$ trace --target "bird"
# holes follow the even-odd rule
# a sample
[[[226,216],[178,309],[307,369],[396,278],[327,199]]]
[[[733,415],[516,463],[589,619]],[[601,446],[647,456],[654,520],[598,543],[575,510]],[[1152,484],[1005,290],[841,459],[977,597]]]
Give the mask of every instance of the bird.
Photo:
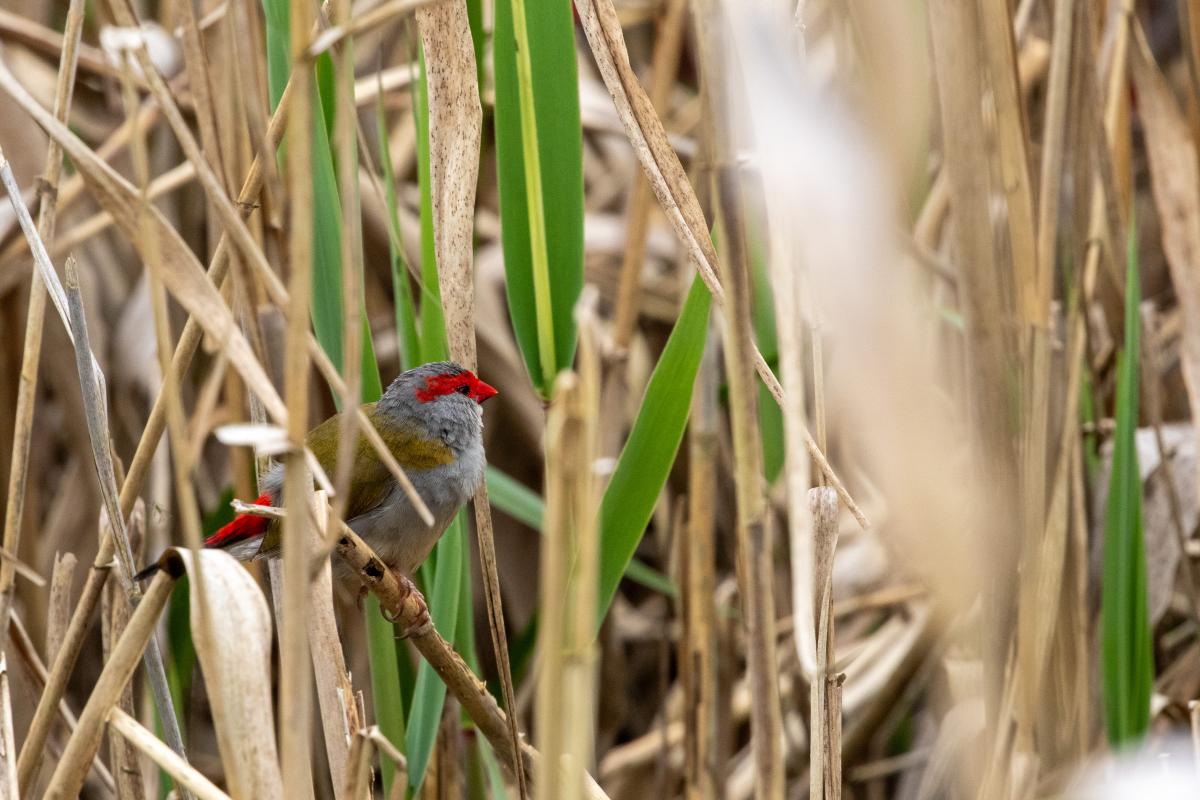
[[[482,437],[482,404],[499,392],[458,363],[441,361],[420,365],[399,374],[376,402],[362,405],[364,411],[430,511],[434,521],[432,526],[426,525],[402,487],[361,432],[356,446],[345,508],[345,521],[400,578],[409,579],[429,554],[460,508],[474,495],[484,476],[486,461]],[[281,523],[275,519],[242,513],[204,540],[205,549],[221,549],[241,561],[280,556]],[[341,421],[335,414],[308,433],[304,442],[328,475],[336,475]],[[276,462],[260,480],[258,505],[282,506],[284,466]],[[335,558],[334,572],[342,581],[349,581],[354,573],[348,565]]]

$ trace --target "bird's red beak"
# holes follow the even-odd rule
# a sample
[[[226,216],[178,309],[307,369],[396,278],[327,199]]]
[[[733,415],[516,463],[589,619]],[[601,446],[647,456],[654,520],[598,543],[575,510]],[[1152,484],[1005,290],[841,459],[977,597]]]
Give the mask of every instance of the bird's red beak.
[[[481,404],[490,398],[498,394],[498,390],[481,380],[476,379],[474,386],[470,395],[477,403]]]

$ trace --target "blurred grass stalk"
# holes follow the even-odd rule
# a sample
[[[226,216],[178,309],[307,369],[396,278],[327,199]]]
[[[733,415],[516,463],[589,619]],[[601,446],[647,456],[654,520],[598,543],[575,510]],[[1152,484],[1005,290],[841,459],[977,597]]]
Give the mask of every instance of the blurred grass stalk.
[[[538,800],[573,800],[584,797],[588,766],[594,761],[594,738],[597,647],[593,631],[599,569],[597,529],[597,482],[594,467],[598,446],[599,372],[594,323],[589,319],[582,327],[578,372],[562,372],[556,380],[546,431],[546,536],[541,558],[539,652],[536,717],[536,736],[542,755],[536,786]]]

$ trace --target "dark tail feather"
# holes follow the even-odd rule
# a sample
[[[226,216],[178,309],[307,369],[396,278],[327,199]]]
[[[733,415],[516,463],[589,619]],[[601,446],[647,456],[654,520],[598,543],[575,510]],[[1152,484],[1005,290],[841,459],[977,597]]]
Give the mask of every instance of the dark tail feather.
[[[140,582],[154,575],[160,568],[159,562],[154,562],[147,566],[133,576],[134,582]]]

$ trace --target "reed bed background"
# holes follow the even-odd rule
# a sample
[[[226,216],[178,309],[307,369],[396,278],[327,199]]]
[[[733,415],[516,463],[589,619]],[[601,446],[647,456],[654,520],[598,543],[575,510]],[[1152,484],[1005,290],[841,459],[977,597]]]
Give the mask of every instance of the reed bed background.
[[[7,797],[459,798],[980,798],[1193,796],[1200,787],[1200,492],[1196,423],[1200,393],[1200,4],[1190,0],[799,0],[795,2],[568,0],[3,0],[0,16],[0,318],[0,793]],[[451,357],[501,390],[485,410],[488,479],[416,577],[418,594],[389,574],[341,520],[349,472],[308,479],[304,433],[329,415],[373,400],[400,369]],[[271,456],[287,464],[286,508],[251,511],[285,516],[283,559],[246,568],[197,545],[247,501]],[[330,580],[330,558],[356,568],[368,599]],[[374,431],[364,414],[343,413],[343,442]],[[129,576],[168,547],[160,572],[140,586]],[[398,640],[427,609],[432,625]]]

